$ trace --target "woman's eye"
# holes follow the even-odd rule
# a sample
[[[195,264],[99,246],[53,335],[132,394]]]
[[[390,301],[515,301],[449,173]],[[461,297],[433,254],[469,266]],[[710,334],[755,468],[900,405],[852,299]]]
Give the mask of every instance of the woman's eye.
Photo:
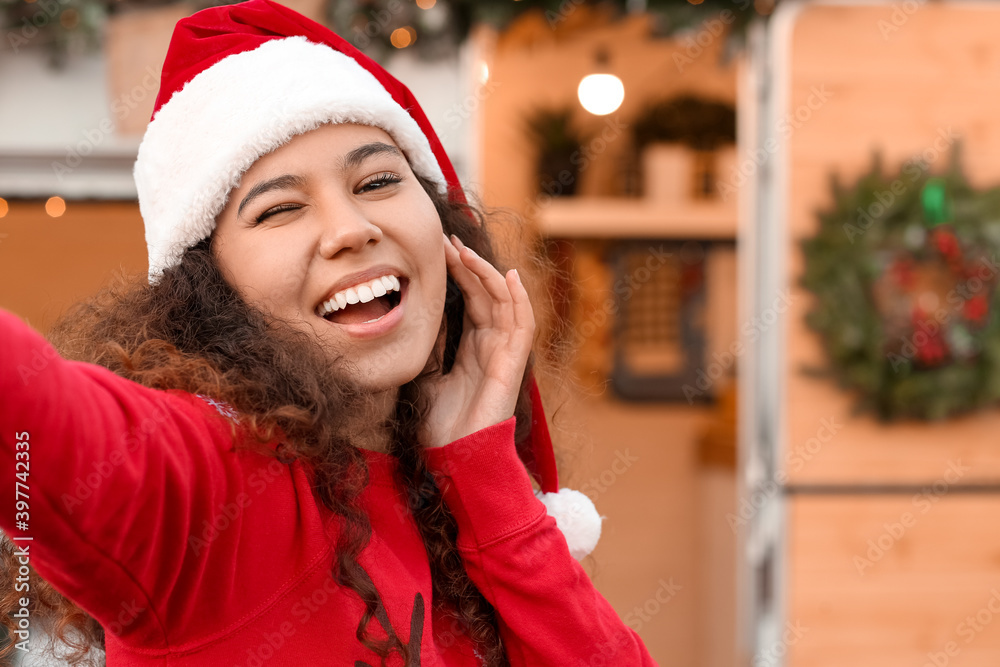
[[[276,206],[260,214],[255,220],[255,224],[259,224],[268,218],[279,213],[291,210],[295,210],[302,207],[295,204],[281,204],[283,205]]]
[[[367,180],[360,185],[358,189],[358,193],[371,192],[380,189],[392,184],[400,183],[403,179],[396,174],[389,172],[384,172],[373,177]]]

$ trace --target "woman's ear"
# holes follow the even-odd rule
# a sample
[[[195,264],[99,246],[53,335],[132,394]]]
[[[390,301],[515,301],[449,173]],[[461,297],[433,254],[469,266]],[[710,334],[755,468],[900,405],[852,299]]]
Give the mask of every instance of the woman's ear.
[[[217,234],[217,222],[211,233],[205,240],[207,250],[215,261],[218,263],[218,250],[221,243]]]

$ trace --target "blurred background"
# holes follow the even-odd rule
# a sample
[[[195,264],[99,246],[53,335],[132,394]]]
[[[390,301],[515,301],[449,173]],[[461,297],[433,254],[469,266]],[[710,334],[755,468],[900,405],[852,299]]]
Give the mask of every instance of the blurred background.
[[[541,356],[559,371],[545,388],[562,464],[562,483],[589,494],[606,520],[599,548],[584,563],[595,584],[662,665],[831,667],[881,665],[996,667],[1000,659],[1000,437],[1000,321],[997,288],[1000,262],[1000,3],[963,1],[542,0],[290,0],[287,5],[327,25],[380,62],[413,90],[449,152],[468,191],[486,206],[522,217],[522,228],[496,227],[510,257],[540,253],[560,269],[532,280],[533,301],[547,312],[540,334]],[[0,0],[0,304],[44,332],[68,305],[93,293],[114,274],[145,275],[145,245],[131,170],[159,86],[159,73],[174,23],[208,4],[135,0]]]

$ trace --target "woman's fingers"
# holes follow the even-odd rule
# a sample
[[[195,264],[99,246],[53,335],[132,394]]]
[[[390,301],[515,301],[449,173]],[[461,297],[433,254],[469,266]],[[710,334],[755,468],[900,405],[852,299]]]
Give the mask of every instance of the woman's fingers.
[[[467,265],[480,280],[493,299],[500,303],[507,304],[511,303],[511,295],[503,277],[494,266],[481,257],[470,248],[466,248],[457,237],[453,236],[453,240],[459,248],[463,260],[468,260]]]
[[[482,306],[484,301],[489,301],[489,296],[478,277],[465,265],[460,256],[460,248],[445,236],[444,242],[447,266],[452,277],[462,292],[464,298],[466,315],[478,326],[482,326],[483,319],[488,319],[491,315],[489,306]]]
[[[457,263],[450,264],[453,277],[465,296],[466,311],[475,326],[509,329],[516,325],[513,310],[513,298],[506,280],[492,265],[469,248],[465,247],[457,238],[453,237]],[[450,253],[446,247],[446,255]]]
[[[533,312],[527,292],[516,270],[510,270],[506,276],[506,280],[513,303],[513,309],[515,337],[525,360],[533,342],[535,323]]]
[[[466,325],[453,370],[436,385],[433,415],[427,422],[434,426],[424,438],[433,446],[450,442],[457,438],[508,418],[514,411],[534,333],[534,317],[527,293],[516,271],[512,270],[503,275],[489,263],[455,239],[444,238],[446,259],[449,272],[465,297]]]

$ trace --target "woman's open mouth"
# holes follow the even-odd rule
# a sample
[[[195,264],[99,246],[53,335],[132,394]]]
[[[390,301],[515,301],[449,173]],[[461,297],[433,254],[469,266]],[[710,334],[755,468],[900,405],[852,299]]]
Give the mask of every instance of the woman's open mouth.
[[[332,298],[319,305],[317,314],[332,323],[344,326],[350,329],[357,329],[357,333],[378,333],[383,329],[390,328],[401,313],[397,312],[402,301],[408,281],[391,274],[387,274],[336,293]],[[371,326],[383,323],[388,326]]]

